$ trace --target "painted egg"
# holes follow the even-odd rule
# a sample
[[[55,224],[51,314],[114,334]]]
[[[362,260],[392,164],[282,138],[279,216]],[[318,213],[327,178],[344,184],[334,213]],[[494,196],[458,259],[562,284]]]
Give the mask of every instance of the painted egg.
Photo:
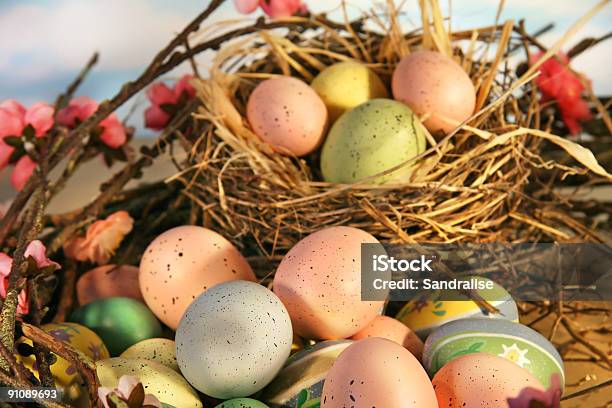
[[[85,305],[95,300],[111,297],[129,297],[143,302],[143,298],[139,288],[138,275],[139,271],[137,267],[126,265],[104,265],[93,269],[82,275],[78,280],[76,286],[77,297],[80,305]]]
[[[492,306],[498,309],[500,313],[492,313],[482,308],[475,302],[468,297],[455,290],[430,290],[418,296],[413,300],[406,303],[395,317],[409,327],[420,337],[424,339],[436,328],[446,323],[454,320],[472,317],[483,317],[508,320],[518,322],[518,312],[517,305],[508,292],[497,283],[493,282],[493,290],[475,291]],[[469,277],[476,280],[491,282],[488,278],[481,277]],[[445,299],[467,299],[465,300],[443,300]]]
[[[379,337],[391,340],[403,346],[413,354],[419,361],[422,357],[423,343],[417,335],[405,325],[396,319],[386,316],[377,316],[364,328],[350,338],[356,340],[371,337]]]
[[[187,380],[200,391],[215,398],[225,399],[249,396],[265,387],[279,372],[290,353],[293,335],[290,319],[286,309],[276,295],[265,287],[253,282],[243,281],[230,281],[218,285],[206,291],[190,305],[180,323],[175,337],[177,360],[181,371]]]
[[[247,118],[254,132],[265,142],[281,153],[288,153],[298,156],[304,156],[314,151],[323,140],[327,123],[327,108],[317,93],[308,85],[297,78],[282,76],[265,80],[258,85],[250,96],[247,105]]]
[[[355,342],[345,349],[334,363],[326,378],[321,399],[321,408],[370,407],[400,407],[437,408],[438,404],[434,390],[428,376],[416,358],[405,348],[390,340],[379,338],[367,338]]]
[[[269,408],[268,405],[256,400],[249,398],[238,398],[236,399],[228,400],[216,406],[215,408]]]
[[[247,261],[233,245],[221,235],[209,229],[197,226],[181,226],[169,230],[158,236],[145,250],[140,265],[140,287],[146,303],[156,316],[175,331],[183,314],[191,302],[204,291],[218,283],[234,280],[248,280],[255,281],[255,276]]]
[[[388,99],[373,99],[358,106],[342,115],[332,127],[323,146],[321,156],[321,168],[323,179],[328,182],[337,183],[354,183],[393,168],[425,151],[426,141],[419,119],[404,104]],[[367,183],[401,182],[406,180],[412,172],[413,165],[405,165],[389,174],[365,181]]]
[[[100,336],[113,356],[121,354],[125,349],[142,340],[161,336],[162,332],[160,323],[144,304],[133,299],[120,297],[96,300],[75,310],[71,315],[70,320],[88,327]]]
[[[392,92],[395,99],[406,104],[421,118],[427,117],[424,124],[431,133],[441,131],[448,133],[471,116],[475,108],[476,98],[475,90],[470,78],[460,65],[450,58],[438,52],[430,51],[417,51],[403,58],[395,69],[392,79]]]
[[[196,392],[185,380],[181,375],[163,365],[153,361],[138,359],[128,359],[117,357],[104,360],[98,361],[96,365],[96,372],[102,386],[114,389],[118,384],[119,378],[124,375],[130,375],[138,377],[143,385],[146,393],[154,395],[165,407],[174,408],[201,408],[204,407]]]
[[[326,228],[311,234],[297,243],[285,256],[277,269],[273,283],[273,289],[287,308],[291,317],[294,331],[302,337],[316,339],[341,339],[348,338],[363,328],[376,316],[383,306],[384,301],[361,301],[361,243],[380,244],[376,238],[361,229],[340,226]]]
[[[43,330],[62,342],[69,344],[93,360],[105,359],[109,357],[109,353],[106,347],[98,335],[86,327],[75,323],[50,323],[42,326]],[[56,360],[50,365],[51,372],[55,380],[56,386],[64,391],[67,401],[74,402],[83,394],[83,390],[81,386],[82,381],[75,366],[68,361],[54,354]],[[16,344],[20,359],[26,368],[32,371],[38,379],[38,374],[35,357],[33,353],[31,340],[23,337]]]
[[[142,359],[157,362],[177,372],[180,372],[176,358],[175,347],[175,343],[173,340],[162,338],[154,338],[143,340],[127,348],[120,356],[121,358]]]
[[[436,374],[432,381],[440,407],[458,408],[473,407],[508,408],[507,399],[516,397],[523,388],[529,387],[543,390],[542,384],[526,370],[500,357],[479,353],[462,356],[448,363]]]
[[[371,99],[388,97],[387,89],[379,77],[365,65],[357,62],[341,62],[332,65],[323,70],[311,83],[312,88],[317,92],[327,107],[331,122],[335,121],[345,112]]]
[[[506,359],[527,370],[547,388],[550,384],[550,378],[555,373],[560,374],[562,388],[564,383],[564,367],[562,359],[553,345],[542,335],[530,328],[521,324],[499,319],[472,318],[453,321],[442,326],[430,335],[425,343],[423,358],[423,363],[428,372],[432,375],[459,356],[472,353],[483,353],[495,355]]]
[[[325,341],[317,343],[313,346],[300,351],[290,357],[285,365],[274,380],[263,392],[262,399],[272,406],[280,408],[293,408],[299,406],[307,407],[315,405],[320,399],[325,377],[340,353],[348,347],[352,342],[347,340],[339,340],[335,341]]]

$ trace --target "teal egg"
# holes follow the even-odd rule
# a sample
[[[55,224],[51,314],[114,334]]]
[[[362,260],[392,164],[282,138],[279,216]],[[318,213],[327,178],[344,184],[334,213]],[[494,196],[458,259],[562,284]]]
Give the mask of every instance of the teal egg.
[[[563,360],[553,345],[544,337],[534,330],[524,325],[503,319],[471,318],[456,320],[443,325],[431,333],[425,342],[423,356],[423,365],[432,377],[443,365],[456,358],[467,354],[478,353],[484,353],[496,355],[512,361],[528,371],[546,387],[550,385],[551,376],[556,373],[560,374],[562,387],[565,381]]]
[[[325,181],[336,183],[353,183],[375,175],[399,165],[423,152],[426,146],[426,140],[422,125],[416,115],[406,106],[399,102],[387,99],[372,99],[345,113],[335,122],[328,135],[322,149],[321,158],[321,171]],[[405,181],[411,173],[413,165],[406,165],[389,174],[365,182],[371,184]]]
[[[126,349],[136,343],[146,339],[161,337],[162,333],[161,325],[149,309],[142,303],[130,298],[120,297],[113,297],[94,301],[75,310],[69,320],[88,327],[100,336],[113,356],[119,355]]]
[[[249,398],[235,398],[237,399],[232,399],[224,402],[216,406],[215,408],[269,408],[268,405],[256,400]]]

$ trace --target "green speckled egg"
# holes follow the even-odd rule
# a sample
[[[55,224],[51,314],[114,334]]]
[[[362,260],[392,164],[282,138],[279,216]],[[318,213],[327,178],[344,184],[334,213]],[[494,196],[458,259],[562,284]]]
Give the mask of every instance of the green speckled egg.
[[[354,183],[394,167],[425,151],[426,141],[422,126],[416,115],[406,106],[399,102],[387,99],[372,99],[343,114],[332,127],[322,149],[321,160],[322,175],[325,181],[336,183]],[[406,165],[390,174],[363,182],[378,184],[403,181],[411,174],[411,165]]]
[[[118,297],[113,297],[94,301],[74,311],[71,316],[70,320],[81,324],[91,329],[100,336],[113,356],[119,355],[127,348],[140,341],[151,338],[161,337],[162,332],[160,323],[144,304],[130,298]]]
[[[270,408],[263,403],[253,399],[249,398],[237,398],[230,400],[226,401],[216,406],[215,408]]]

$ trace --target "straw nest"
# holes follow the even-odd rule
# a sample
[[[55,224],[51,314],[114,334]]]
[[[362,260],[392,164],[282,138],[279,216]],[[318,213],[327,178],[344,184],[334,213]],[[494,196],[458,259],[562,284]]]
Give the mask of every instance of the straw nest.
[[[421,1],[422,29],[405,34],[399,22],[400,13],[391,2],[383,12],[371,13],[354,23],[336,24],[322,17],[294,18],[289,28],[273,31],[261,31],[226,45],[216,55],[210,77],[197,85],[202,105],[195,116],[204,124],[205,130],[190,150],[188,162],[174,178],[185,186],[183,192],[202,208],[205,218],[234,238],[247,254],[273,259],[281,255],[305,235],[330,225],[348,225],[366,230],[385,242],[448,242],[577,241],[597,239],[582,222],[571,217],[568,209],[549,187],[556,178],[583,173],[606,179],[610,177],[588,150],[550,133],[555,118],[540,105],[538,92],[533,82],[538,65],[532,66],[520,75],[509,67],[510,59],[528,61],[537,41],[512,21],[475,30],[448,32],[449,21],[443,20],[436,1]],[[415,167],[411,180],[401,184],[372,185],[365,183],[338,185],[321,182],[317,153],[301,159],[276,154],[258,139],[249,127],[245,112],[247,98],[258,82],[275,75],[291,75],[309,82],[324,68],[336,62],[351,60],[366,64],[388,83],[395,66],[402,57],[417,49],[432,49],[454,58],[468,72],[477,90],[477,113],[449,135],[428,135],[428,149],[414,161],[403,163]],[[561,164],[542,157],[542,148],[552,143],[570,155],[575,165]],[[548,51],[548,57],[557,51],[559,44]]]

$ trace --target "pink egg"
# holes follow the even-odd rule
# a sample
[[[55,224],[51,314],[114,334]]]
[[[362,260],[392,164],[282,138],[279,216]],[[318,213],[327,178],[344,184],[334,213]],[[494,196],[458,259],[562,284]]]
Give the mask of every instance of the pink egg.
[[[507,398],[516,397],[523,388],[530,387],[542,390],[544,389],[540,382],[527,371],[515,363],[502,357],[483,353],[474,353],[459,357],[447,363],[437,372],[432,381],[439,403],[441,407],[456,408],[475,407],[508,408]]]
[[[432,51],[417,51],[402,59],[394,71],[392,81],[392,91],[395,99],[404,103],[420,117],[428,116],[424,124],[431,133],[441,131],[448,133],[453,130],[461,123],[472,115],[475,107],[476,97],[475,90],[470,78],[460,65],[453,60],[440,53]]]
[[[423,349],[423,342],[411,329],[396,319],[386,316],[377,316],[365,327],[350,338],[354,340],[358,340],[370,337],[378,337],[387,339],[395,342],[409,350],[418,360],[421,360]]]
[[[247,108],[247,114],[248,120],[254,132],[265,142],[281,153],[290,153],[296,156],[303,156],[312,152],[322,143],[326,127],[328,114],[325,104],[315,91],[307,84],[297,78],[281,76],[269,79],[264,81],[257,86],[249,98]]]
[[[371,234],[357,228],[338,226],[323,229],[308,236],[297,243],[285,256],[277,269],[273,285],[273,289],[288,310],[293,324],[294,332],[305,338],[322,339],[341,339],[350,337],[368,324],[381,311],[384,301],[361,301],[361,243],[379,243]]]
[[[326,377],[321,397],[321,408],[371,407],[386,408],[407,408],[411,407],[426,408],[438,408],[438,402],[432,385],[426,373],[416,358],[403,347],[392,341],[380,338],[367,338],[354,343],[344,350],[334,363]]]
[[[209,229],[197,226],[181,226],[169,230],[158,236],[147,248],[141,260],[139,278],[141,290],[146,304],[163,323],[175,330],[183,314],[191,302],[208,288],[220,283],[233,280],[243,280],[256,281],[255,276],[247,261],[229,241],[219,234]]]
[[[140,290],[138,277],[139,271],[138,267],[127,265],[104,265],[93,269],[82,275],[78,280],[76,286],[77,297],[78,301],[81,306],[85,305],[95,300],[113,297],[128,297],[137,300],[144,301]]]

